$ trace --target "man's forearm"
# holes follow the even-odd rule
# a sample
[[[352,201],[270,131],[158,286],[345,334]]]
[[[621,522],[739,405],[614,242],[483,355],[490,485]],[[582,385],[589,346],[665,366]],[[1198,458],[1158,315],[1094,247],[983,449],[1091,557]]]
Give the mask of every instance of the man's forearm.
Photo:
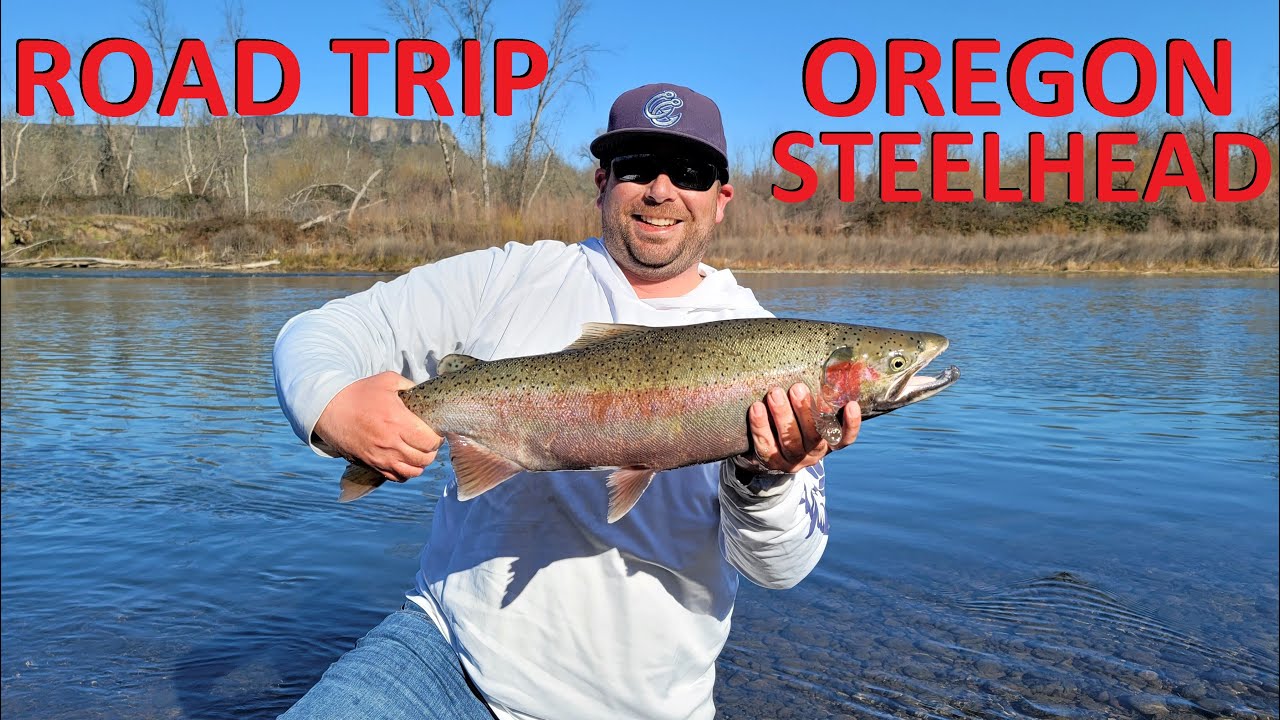
[[[332,449],[319,442],[313,433],[316,423],[333,397],[353,382],[386,368],[386,350],[375,333],[355,308],[338,301],[296,317],[289,321],[278,336],[273,352],[273,364],[278,400],[295,433],[319,453],[332,456]]]
[[[321,454],[332,455],[311,436],[317,421],[334,396],[353,382],[384,371],[394,371],[417,383],[428,378],[428,358],[456,351],[471,326],[487,275],[503,253],[495,249],[464,254],[416,269],[392,281],[378,283],[366,291],[336,300],[292,319],[281,329],[273,352],[276,386],[280,403],[296,434]]]
[[[776,476],[764,475],[741,469],[731,461],[725,461],[720,468],[721,531],[726,559],[744,575],[757,584],[771,588],[786,588],[795,585],[810,572],[820,559],[827,542],[824,472],[821,464],[790,475]]]

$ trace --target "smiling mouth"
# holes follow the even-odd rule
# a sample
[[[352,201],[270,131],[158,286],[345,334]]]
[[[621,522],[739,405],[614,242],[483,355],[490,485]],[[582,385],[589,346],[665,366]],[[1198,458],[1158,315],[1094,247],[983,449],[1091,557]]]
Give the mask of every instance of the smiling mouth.
[[[649,216],[634,213],[631,217],[642,224],[657,228],[665,228],[674,227],[683,221],[672,218]]]

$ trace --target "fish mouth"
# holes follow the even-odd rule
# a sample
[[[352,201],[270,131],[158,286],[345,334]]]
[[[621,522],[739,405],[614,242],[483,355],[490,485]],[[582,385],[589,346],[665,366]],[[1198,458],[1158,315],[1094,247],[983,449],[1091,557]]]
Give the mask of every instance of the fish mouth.
[[[959,379],[960,373],[959,368],[953,365],[948,367],[936,377],[912,375],[899,388],[896,396],[890,401],[896,408],[928,398],[949,386]]]
[[[945,340],[931,352],[922,354],[915,365],[891,386],[884,400],[875,404],[871,415],[883,414],[928,398],[945,389],[958,380],[960,376],[960,370],[954,365],[948,367],[937,376],[924,376],[918,375],[927,365],[947,348],[948,344]]]

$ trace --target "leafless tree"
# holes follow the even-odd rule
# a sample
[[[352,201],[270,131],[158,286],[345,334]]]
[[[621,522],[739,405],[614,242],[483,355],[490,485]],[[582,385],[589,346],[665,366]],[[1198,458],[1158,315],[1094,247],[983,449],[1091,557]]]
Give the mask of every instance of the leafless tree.
[[[101,146],[104,136],[74,122],[73,118],[50,114],[46,123],[31,121],[33,127],[24,138],[23,180],[5,193],[6,199],[18,193],[28,198],[38,197],[38,207],[43,209],[49,200],[66,193],[66,188],[75,186],[81,179],[96,193],[96,172],[102,159]],[[112,161],[113,172],[119,166]]]
[[[531,191],[527,186],[534,146],[538,140],[544,114],[560,92],[568,85],[577,84],[585,87],[589,76],[591,55],[600,49],[597,43],[576,44],[574,34],[585,7],[585,0],[560,0],[550,43],[547,47],[548,65],[546,77],[538,86],[521,152],[517,162],[515,183],[517,207],[523,214],[545,179],[550,159],[550,149],[544,160],[540,177]]]
[[[139,27],[151,43],[151,50],[155,56],[157,72],[154,73],[154,80],[157,90],[164,87],[173,57],[174,47],[170,44],[175,33],[168,14],[167,0],[137,0],[140,15],[137,21]],[[184,157],[182,164],[183,181],[189,195],[195,194],[194,181],[199,175],[192,139],[190,110],[186,100],[180,100],[179,107]],[[142,114],[137,114],[136,119],[140,120]]]
[[[410,38],[429,39],[432,27],[430,19],[431,9],[431,0],[383,0],[386,14],[403,34]],[[430,111],[430,119],[435,129],[435,137],[443,157],[448,188],[451,212],[456,219],[459,210],[457,182],[453,149],[450,145],[443,121],[434,108]],[[429,70],[430,56],[422,52],[417,59],[420,70]]]
[[[97,182],[99,177],[108,188],[115,188],[120,196],[127,196],[131,191],[134,172],[133,167],[141,114],[138,113],[131,126],[117,123],[109,116],[97,114],[95,119],[99,138],[97,163],[89,162],[90,180],[94,193],[98,193]],[[57,181],[42,197],[42,204],[56,186],[74,177],[64,178],[65,171],[70,165],[61,162]],[[98,75],[98,89],[100,97],[107,97],[107,88],[104,73]],[[73,65],[73,75],[79,69]]]
[[[1265,101],[1256,123],[1256,130],[1255,135],[1265,140],[1269,138],[1275,140],[1280,134],[1280,91],[1274,86],[1269,98]],[[1276,75],[1273,67],[1272,78]]]
[[[168,18],[166,0],[138,0],[138,4],[141,14],[137,21],[140,27],[152,43],[152,49],[156,54],[161,67],[168,67],[170,56],[170,38],[172,34],[172,28]],[[163,79],[157,75],[155,79],[163,86]]]
[[[1213,137],[1218,128],[1202,105],[1195,117],[1189,120],[1185,116],[1179,117],[1176,121],[1188,144],[1196,168],[1180,168],[1180,172],[1186,173],[1194,169],[1198,174],[1202,182],[1207,182],[1212,173]]]
[[[234,48],[235,42],[244,36],[244,8],[242,0],[224,0],[223,10],[224,28],[223,42]],[[242,143],[241,170],[243,209],[244,216],[248,217],[251,211],[250,196],[249,164],[250,150],[245,119],[240,117],[238,124]]]
[[[2,181],[2,187],[6,189],[15,184],[18,176],[18,162],[23,136],[31,124],[30,119],[26,119],[14,132],[11,127],[16,123],[4,122],[3,127],[7,134],[13,136],[12,145],[12,169],[10,168],[9,153],[7,149],[8,142],[0,134],[0,181]]]
[[[487,87],[484,73],[486,50],[491,43],[494,28],[488,17],[493,0],[451,0],[442,7],[458,36],[458,41],[454,49],[456,55],[461,55],[463,40],[470,39],[477,40],[481,49],[478,72],[478,83],[481,88]],[[481,175],[483,209],[487,214],[491,207],[491,187],[489,174],[488,125],[489,106],[483,90],[480,97],[480,109],[476,120],[478,127],[478,152]]]

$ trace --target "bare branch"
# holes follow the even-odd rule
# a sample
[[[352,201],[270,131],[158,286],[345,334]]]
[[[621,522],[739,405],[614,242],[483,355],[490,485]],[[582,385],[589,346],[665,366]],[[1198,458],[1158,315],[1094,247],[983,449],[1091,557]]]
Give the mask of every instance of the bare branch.
[[[231,45],[244,36],[244,6],[242,0],[224,0],[223,5],[223,37],[219,39],[221,43]]]
[[[432,3],[426,0],[383,0],[384,12],[400,30],[406,33],[408,37],[425,39],[430,37],[431,29],[430,16],[432,8]]]
[[[287,199],[290,204],[295,206],[310,199],[311,193],[318,189],[332,188],[344,190],[348,193],[354,196],[359,192],[356,189],[344,183],[316,183],[307,186],[297,191],[291,195]]]
[[[546,76],[539,86],[517,168],[515,186],[517,206],[521,212],[531,203],[531,197],[526,197],[526,185],[534,146],[541,132],[543,115],[561,90],[568,84],[585,84],[589,73],[590,57],[600,49],[597,44],[572,45],[573,37],[586,6],[584,0],[561,0],[559,6],[551,40],[547,47],[548,67]]]
[[[296,226],[299,231],[304,231],[309,229],[314,226],[328,222],[341,213],[341,210],[337,210],[317,216]]]
[[[249,146],[247,138],[247,132],[244,118],[241,118],[240,129],[243,148],[242,163],[242,176],[244,213],[245,217],[249,217],[250,211],[249,182],[248,168],[249,158]]]
[[[141,15],[137,21],[140,28],[152,44],[151,48],[156,54],[160,61],[159,66],[166,68],[170,67],[169,46],[169,39],[174,32],[168,17],[166,0],[137,0]],[[163,85],[164,81],[162,74],[157,74],[156,81],[159,85]]]
[[[29,245],[23,245],[14,249],[3,255],[3,259],[7,261],[21,253],[29,250],[60,239],[55,237],[39,241]]]
[[[336,210],[318,216],[297,226],[298,231],[304,231],[313,227],[330,221],[342,214],[343,210]],[[386,202],[386,198],[381,198],[377,200],[364,205],[364,209]]]
[[[527,205],[520,208],[522,212],[528,207],[532,205],[537,195],[548,175],[550,163],[554,153],[549,143],[545,143],[546,149],[543,160],[541,173],[538,179],[528,197]]]
[[[14,140],[13,155],[13,168],[11,174],[8,167],[7,153],[4,152],[3,142],[0,140],[0,178],[3,188],[8,188],[16,182],[18,173],[18,161],[23,135],[31,124],[30,120],[23,122],[17,132]]]
[[[432,30],[430,19],[432,5],[429,0],[383,0],[384,11],[406,37],[415,38],[429,38]],[[448,185],[451,213],[456,219],[459,212],[458,189],[453,151],[446,138],[445,125],[441,117],[433,109],[428,113],[435,127],[436,141],[441,151]],[[420,69],[428,69],[430,65],[430,56],[421,52],[416,59]]]
[[[463,39],[476,39],[479,43],[481,50],[478,84],[484,88],[486,80],[484,72],[485,60],[485,49],[490,46],[494,27],[488,18],[493,0],[452,0],[441,7],[458,35],[457,44],[461,45]],[[485,94],[481,92],[479,113],[476,119],[478,127],[478,152],[481,174],[483,208],[487,214],[491,208],[491,189],[489,175],[488,124],[489,109]]]
[[[378,168],[367,178],[364,184],[353,200],[347,215],[347,223],[349,224],[352,220],[360,202],[364,198],[369,186],[378,175],[382,172],[382,168]]]

